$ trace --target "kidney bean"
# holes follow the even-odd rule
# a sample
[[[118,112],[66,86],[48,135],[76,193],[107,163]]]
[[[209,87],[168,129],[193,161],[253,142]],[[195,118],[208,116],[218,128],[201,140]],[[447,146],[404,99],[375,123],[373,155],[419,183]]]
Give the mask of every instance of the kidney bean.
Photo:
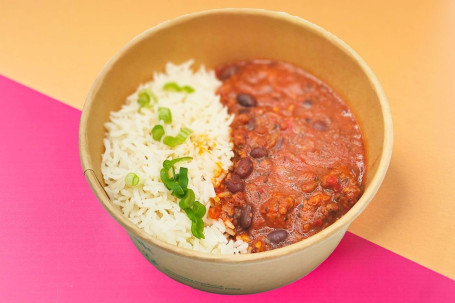
[[[253,149],[252,149],[250,153],[250,156],[254,158],[261,158],[267,156],[268,152],[267,149],[266,149],[262,147],[257,147]]]
[[[253,107],[257,105],[257,101],[255,97],[251,95],[243,93],[237,95],[236,99],[239,104],[246,107]]]
[[[289,235],[287,231],[285,230],[279,229],[281,230],[276,230],[272,232],[271,232],[267,235],[267,239],[272,243],[274,243],[276,244],[281,242],[287,239],[288,235]]]
[[[235,174],[242,178],[247,178],[251,173],[253,169],[253,164],[251,159],[249,158],[241,158],[237,164],[237,165],[234,171]]]
[[[251,205],[250,204],[246,204],[242,209],[239,221],[240,225],[243,229],[247,229],[251,226],[253,219],[253,210]]]
[[[227,181],[226,182],[226,186],[231,193],[236,193],[244,190],[244,185],[241,179],[236,175],[232,175],[230,179]]]

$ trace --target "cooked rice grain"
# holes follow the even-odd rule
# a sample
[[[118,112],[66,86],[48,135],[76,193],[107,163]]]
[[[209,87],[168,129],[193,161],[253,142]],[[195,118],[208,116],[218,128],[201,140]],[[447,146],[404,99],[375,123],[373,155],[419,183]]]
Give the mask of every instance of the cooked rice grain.
[[[164,160],[191,156],[193,160],[176,164],[177,169],[181,166],[188,167],[189,188],[193,189],[197,200],[209,208],[211,198],[215,197],[213,182],[231,166],[233,154],[230,138],[230,126],[232,119],[219,101],[219,96],[215,93],[220,84],[212,71],[207,71],[202,67],[194,73],[191,68],[192,60],[181,65],[167,64],[165,73],[155,73],[153,81],[140,86],[136,92],[127,98],[126,104],[119,110],[110,114],[110,122],[105,124],[107,131],[104,141],[105,151],[102,157],[102,172],[107,185],[105,189],[113,203],[119,207],[125,216],[140,228],[157,238],[171,244],[200,251],[224,254],[246,252],[247,244],[241,241],[227,241],[224,222],[211,220],[205,215],[203,219],[205,224],[204,233],[206,239],[197,239],[191,235],[191,222],[178,205],[178,199],[171,194],[160,180],[159,174]],[[163,125],[166,135],[176,136],[181,127],[189,127],[193,132],[184,143],[173,149],[153,139],[150,131],[156,123]],[[149,108],[138,109],[137,96],[138,90],[149,88],[158,97],[158,103]],[[194,87],[195,92],[190,94],[163,91],[162,86],[168,82],[177,82],[180,86],[187,85]],[[173,117],[171,125],[158,121],[157,106],[170,108]],[[141,180],[139,186],[129,187],[125,185],[124,178],[130,172],[136,173]]]

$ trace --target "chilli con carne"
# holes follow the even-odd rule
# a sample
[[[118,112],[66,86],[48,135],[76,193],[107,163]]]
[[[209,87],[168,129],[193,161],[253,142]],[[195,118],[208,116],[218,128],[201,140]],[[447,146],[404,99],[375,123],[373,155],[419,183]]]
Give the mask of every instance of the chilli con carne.
[[[265,60],[255,60],[232,63],[216,68],[217,77],[223,82],[218,92],[222,102],[235,117],[231,125],[234,150],[233,166],[226,176],[216,187],[217,195],[209,212],[210,217],[216,219],[220,218],[229,226],[231,235],[248,243],[250,252],[259,252],[289,245],[315,234],[337,220],[355,204],[363,192],[365,165],[365,152],[360,129],[348,107],[326,84],[299,68],[287,63]]]

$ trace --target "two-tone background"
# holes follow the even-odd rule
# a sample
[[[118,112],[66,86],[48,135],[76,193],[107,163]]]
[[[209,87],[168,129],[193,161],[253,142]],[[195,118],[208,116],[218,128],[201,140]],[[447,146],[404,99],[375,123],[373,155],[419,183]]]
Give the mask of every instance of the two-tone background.
[[[455,33],[455,0],[390,1],[323,0],[319,1],[215,1],[211,0],[179,1],[119,1],[57,0],[25,1],[0,0],[0,302],[130,302],[134,301],[161,302],[193,301],[198,302],[265,301],[346,302],[455,302]],[[175,282],[159,272],[141,256],[122,229],[103,209],[91,192],[80,168],[77,143],[80,112],[91,83],[107,60],[137,34],[163,21],[191,12],[221,7],[254,7],[288,12],[320,25],[345,41],[361,55],[377,75],[389,99],[394,123],[394,148],[391,164],[383,184],[370,206],[352,225],[349,232],[329,259],[308,276],[288,286],[262,294],[234,297],[204,293]]]

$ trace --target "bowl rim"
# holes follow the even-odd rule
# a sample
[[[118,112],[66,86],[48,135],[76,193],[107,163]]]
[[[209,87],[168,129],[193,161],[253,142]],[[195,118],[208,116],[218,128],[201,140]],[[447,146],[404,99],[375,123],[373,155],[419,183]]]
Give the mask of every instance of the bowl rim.
[[[146,30],[135,37],[129,42],[108,61],[97,76],[89,91],[84,104],[80,121],[79,132],[79,148],[80,158],[84,174],[92,190],[102,205],[117,222],[127,231],[129,235],[160,248],[168,253],[202,261],[213,261],[227,263],[259,262],[287,256],[303,250],[308,247],[316,245],[347,227],[367,206],[379,188],[386,174],[391,158],[393,143],[393,127],[390,109],[384,92],[377,78],[363,59],[349,46],[339,38],[316,24],[299,17],[283,12],[251,8],[225,8],[207,10],[186,14],[161,23]],[[339,219],[329,226],[316,234],[293,244],[273,250],[251,254],[222,255],[202,252],[186,248],[182,248],[155,238],[138,227],[124,216],[110,201],[94,172],[89,154],[86,128],[95,94],[114,64],[119,59],[132,47],[162,29],[180,24],[190,20],[212,14],[225,14],[258,15],[283,21],[294,24],[321,36],[354,60],[365,74],[378,97],[383,117],[384,130],[383,149],[376,172],[362,196],[352,208]]]

